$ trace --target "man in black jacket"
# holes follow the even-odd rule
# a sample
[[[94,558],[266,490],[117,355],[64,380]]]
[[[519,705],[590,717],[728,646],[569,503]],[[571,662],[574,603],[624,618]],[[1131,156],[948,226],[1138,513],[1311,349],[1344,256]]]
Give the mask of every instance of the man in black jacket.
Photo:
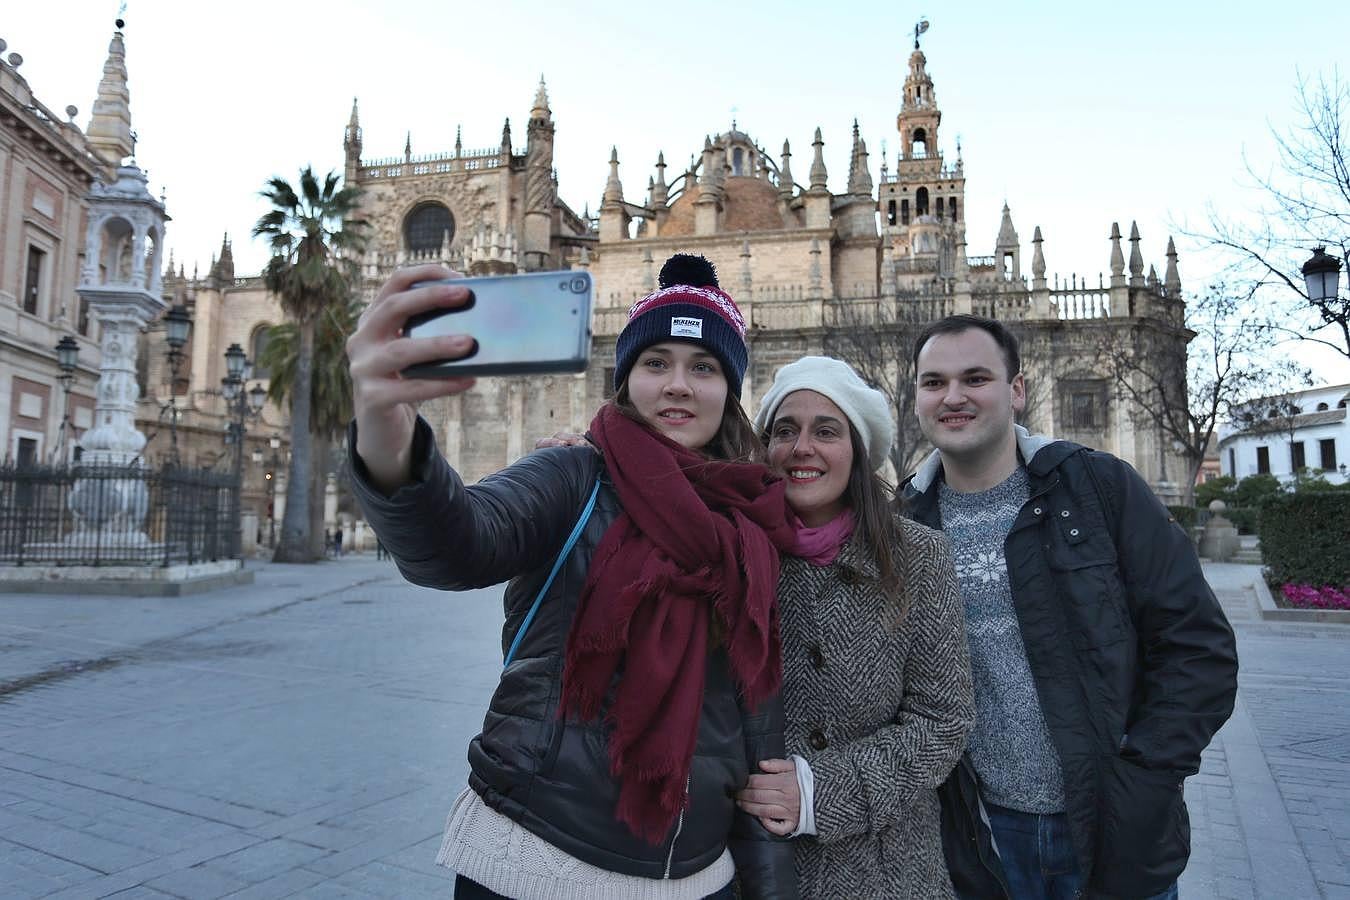
[[[1233,633],[1205,579],[1190,541],[1132,467],[1109,454],[1030,435],[1013,421],[1027,400],[1016,338],[998,322],[974,316],[952,316],[929,325],[916,341],[916,408],[920,426],[936,450],[903,487],[910,517],[945,532],[952,544],[965,604],[978,710],[968,754],[944,787],[944,842],[954,882],[964,896],[1172,898],[1189,855],[1189,826],[1182,790],[1184,778],[1198,771],[1202,750],[1233,710],[1237,665]]]

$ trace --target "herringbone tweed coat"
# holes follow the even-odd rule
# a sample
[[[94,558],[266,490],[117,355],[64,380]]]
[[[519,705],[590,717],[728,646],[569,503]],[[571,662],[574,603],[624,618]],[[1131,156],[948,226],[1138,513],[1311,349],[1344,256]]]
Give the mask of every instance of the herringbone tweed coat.
[[[782,619],[787,750],[808,760],[814,776],[814,811],[817,835],[794,838],[795,862],[802,898],[941,898],[953,896],[941,844],[937,790],[962,754],[975,711],[962,604],[948,542],[941,533],[902,519],[904,576],[910,611],[897,628],[893,606],[881,594],[875,561],[851,541],[832,565],[819,568],[797,558],[783,557],[779,591]]]

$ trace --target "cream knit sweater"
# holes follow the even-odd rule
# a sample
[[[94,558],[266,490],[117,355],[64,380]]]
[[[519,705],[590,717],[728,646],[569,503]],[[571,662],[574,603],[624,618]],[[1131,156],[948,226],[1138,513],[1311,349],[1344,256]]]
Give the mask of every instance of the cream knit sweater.
[[[435,861],[501,895],[519,900],[699,900],[725,887],[734,878],[734,864],[728,849],[706,869],[681,879],[661,880],[615,873],[586,863],[566,853],[486,805],[473,789],[465,789],[454,803],[448,817],[443,842]]]

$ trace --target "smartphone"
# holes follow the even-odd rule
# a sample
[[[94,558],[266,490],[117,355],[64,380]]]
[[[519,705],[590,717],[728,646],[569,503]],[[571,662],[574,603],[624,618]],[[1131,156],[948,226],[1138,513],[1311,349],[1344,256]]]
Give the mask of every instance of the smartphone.
[[[589,271],[542,271],[515,275],[464,278],[424,283],[452,283],[470,289],[470,301],[461,308],[431,310],[412,317],[405,324],[404,335],[414,338],[461,334],[475,338],[475,351],[465,358],[416,364],[403,370],[403,376],[419,378],[439,378],[463,376],[584,372],[587,366],[591,341],[590,318],[594,284]]]

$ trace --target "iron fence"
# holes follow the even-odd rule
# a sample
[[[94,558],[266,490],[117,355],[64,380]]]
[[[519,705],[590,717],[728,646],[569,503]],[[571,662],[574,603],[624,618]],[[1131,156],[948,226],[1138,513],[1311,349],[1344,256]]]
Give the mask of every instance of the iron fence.
[[[240,558],[238,482],[228,473],[166,465],[158,469],[104,464],[39,465],[9,462],[0,463],[0,565],[83,566],[161,566]]]

